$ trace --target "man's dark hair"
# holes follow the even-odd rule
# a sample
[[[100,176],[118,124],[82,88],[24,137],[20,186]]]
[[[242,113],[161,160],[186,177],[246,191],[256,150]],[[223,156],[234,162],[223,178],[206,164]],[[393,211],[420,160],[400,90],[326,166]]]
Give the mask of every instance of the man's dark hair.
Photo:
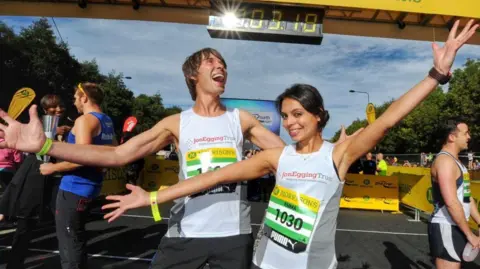
[[[196,81],[190,78],[198,75],[198,70],[200,66],[203,59],[207,58],[211,55],[213,55],[221,60],[226,70],[227,66],[225,61],[221,54],[217,50],[210,48],[205,48],[198,51],[187,57],[182,67],[182,70],[184,74],[185,80],[190,92],[192,100],[195,101],[197,96],[196,87]]]
[[[443,124],[441,124],[439,130],[441,144],[444,145],[447,143],[449,135],[451,134],[455,134],[458,130],[458,125],[463,123],[468,125],[466,119],[462,117],[455,117],[447,119]]]

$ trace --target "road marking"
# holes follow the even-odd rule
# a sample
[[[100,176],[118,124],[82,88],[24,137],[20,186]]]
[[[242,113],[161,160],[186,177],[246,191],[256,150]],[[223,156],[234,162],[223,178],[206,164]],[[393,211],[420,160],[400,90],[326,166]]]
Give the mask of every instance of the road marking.
[[[98,254],[100,253],[97,254],[88,254],[89,257],[106,258],[122,260],[139,261],[143,261],[150,262],[153,260],[139,257],[129,257],[121,256]],[[30,248],[29,251],[31,251],[47,253],[59,254],[59,250],[48,250],[42,249]],[[0,248],[9,249],[11,249],[11,246],[6,246],[0,245]]]
[[[365,230],[345,229],[337,229],[337,231],[345,232],[349,232],[370,233],[382,234],[401,235],[422,236],[428,236],[427,234],[421,233],[416,233],[396,232],[379,231],[371,230]],[[142,215],[128,214],[124,214],[120,216],[122,217],[143,218],[153,219],[153,217],[149,216]],[[255,226],[260,226],[263,224],[259,223],[253,223],[250,225]],[[97,212],[92,212],[95,214],[101,215],[105,215],[105,213]],[[170,218],[163,218],[163,220],[167,220]]]
[[[396,232],[379,231],[371,230],[362,230],[344,229],[337,229],[337,231],[346,232],[352,232],[367,233],[382,234],[401,235],[421,236],[428,236],[428,234],[418,233],[414,233]]]

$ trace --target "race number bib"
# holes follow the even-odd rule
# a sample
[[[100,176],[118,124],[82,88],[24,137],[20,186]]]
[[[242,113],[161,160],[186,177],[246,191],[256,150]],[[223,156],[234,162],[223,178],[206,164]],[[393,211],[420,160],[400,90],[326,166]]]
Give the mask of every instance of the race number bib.
[[[311,237],[315,221],[317,217],[321,202],[317,199],[277,185],[272,193],[268,207],[265,220],[265,234],[268,238],[284,248],[292,252],[297,253],[305,251]]]
[[[186,155],[186,166],[187,178],[195,176],[211,171],[217,170],[226,166],[233,163],[237,162],[237,156],[235,148],[208,148],[204,149],[188,151]],[[211,189],[192,195],[190,197],[195,197],[207,194],[230,193],[235,192],[236,187],[238,183],[232,183],[217,186]]]
[[[468,172],[463,174],[463,178],[464,188],[463,187],[464,193],[464,198],[468,198],[468,203],[471,196],[470,181],[470,176]]]

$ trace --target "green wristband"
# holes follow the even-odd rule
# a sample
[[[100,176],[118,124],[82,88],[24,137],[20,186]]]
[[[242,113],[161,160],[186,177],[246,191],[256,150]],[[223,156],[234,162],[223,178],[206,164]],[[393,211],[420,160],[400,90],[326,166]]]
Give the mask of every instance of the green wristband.
[[[47,138],[42,148],[37,154],[37,155],[42,156],[46,155],[49,151],[51,148],[53,144],[53,142],[51,138]]]

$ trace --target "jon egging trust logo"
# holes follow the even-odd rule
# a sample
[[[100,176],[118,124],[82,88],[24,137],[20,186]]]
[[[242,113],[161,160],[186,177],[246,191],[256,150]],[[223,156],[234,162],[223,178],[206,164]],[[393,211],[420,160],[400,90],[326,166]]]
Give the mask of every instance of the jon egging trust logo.
[[[200,137],[191,139],[187,139],[186,144],[188,148],[189,149],[193,148],[196,145],[202,145],[221,144],[235,142],[235,137],[225,136],[219,136],[215,137]]]

